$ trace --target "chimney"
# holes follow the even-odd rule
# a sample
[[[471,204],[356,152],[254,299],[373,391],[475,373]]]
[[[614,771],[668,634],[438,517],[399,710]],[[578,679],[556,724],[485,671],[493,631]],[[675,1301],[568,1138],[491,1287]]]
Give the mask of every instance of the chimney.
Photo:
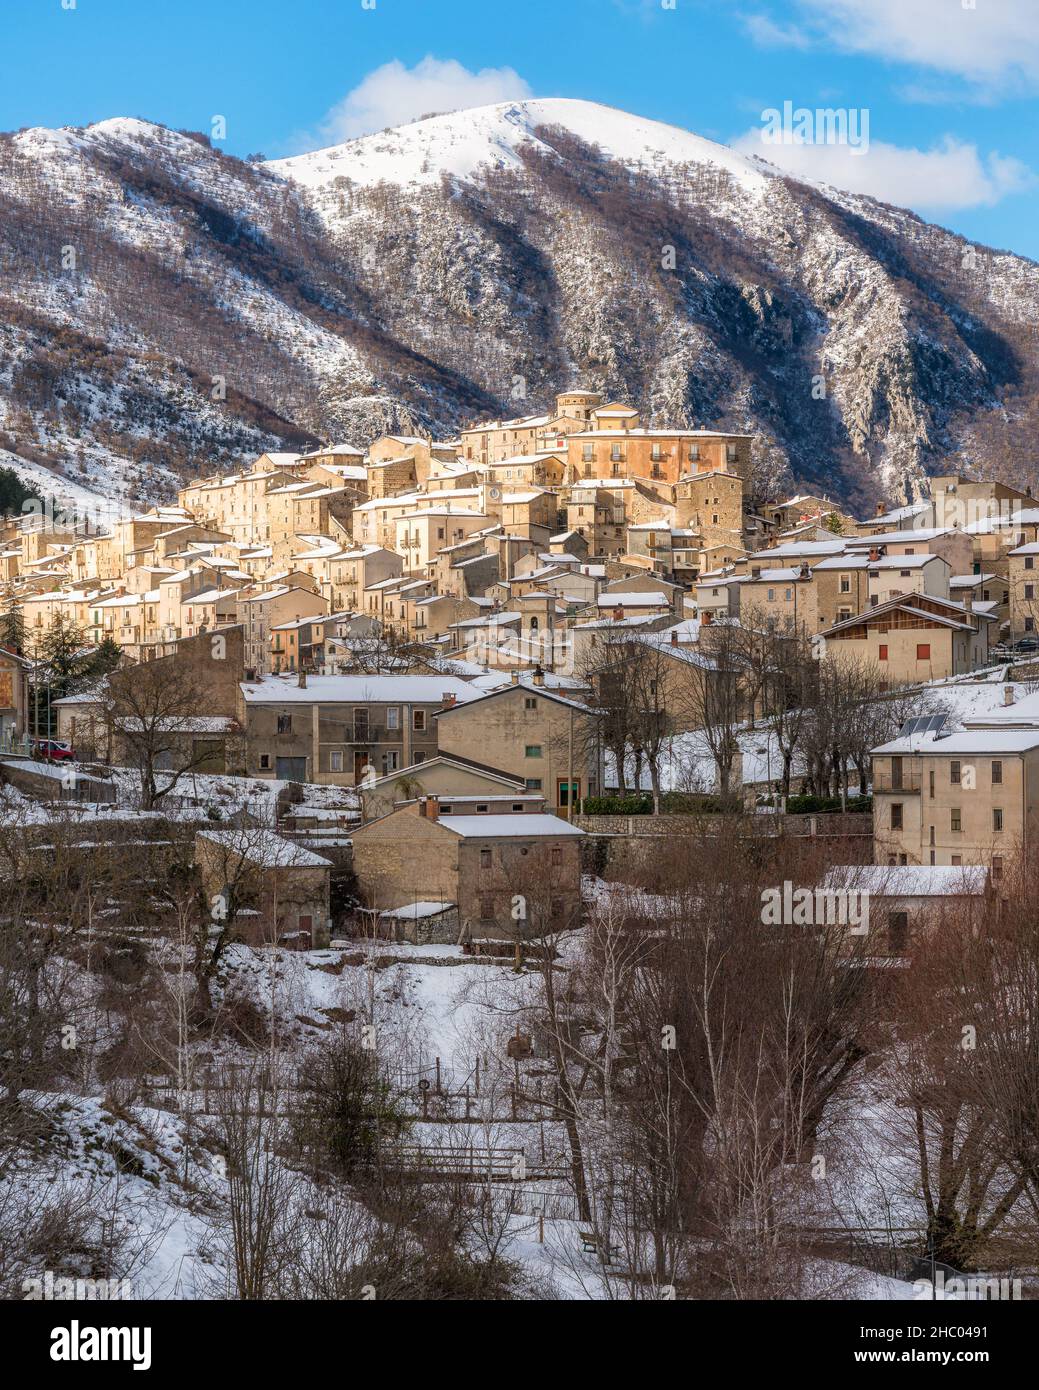
[[[615,607],[613,610],[613,621],[618,622],[623,621],[624,615],[623,607]]]
[[[1003,703],[1005,707],[1012,706],[1015,702],[1015,694],[1013,685],[1008,684],[1004,688],[1003,697]]]
[[[875,546],[874,546],[869,549],[868,559],[870,563],[874,563],[878,561],[880,557],[879,549]]]
[[[673,629],[670,634],[670,643],[673,647],[678,645],[678,633],[677,629]]]
[[[444,708],[450,708],[454,706],[456,702],[456,697],[454,693],[450,692],[444,692],[442,695],[442,700]]]
[[[533,682],[535,686],[543,687],[545,683],[544,671],[540,665],[536,665],[533,677]]]
[[[800,579],[805,580],[810,580],[812,576],[812,573],[807,561],[803,561],[800,567]]]
[[[706,610],[701,616],[701,622],[702,626],[710,625],[712,621],[712,615],[710,610]]]
[[[972,589],[969,585],[964,591],[963,604],[966,613],[971,613],[973,608],[973,593]]]
[[[439,816],[439,799],[435,796],[431,796],[422,798],[420,805],[420,812],[423,817],[430,820],[438,820]]]
[[[518,670],[513,670],[511,673],[511,683],[514,685],[518,685],[520,679]]]
[[[307,674],[304,668],[301,665],[298,672],[298,688],[303,689],[307,689]]]
[[[875,516],[880,517],[885,514],[885,506],[883,503],[879,503],[876,505]]]

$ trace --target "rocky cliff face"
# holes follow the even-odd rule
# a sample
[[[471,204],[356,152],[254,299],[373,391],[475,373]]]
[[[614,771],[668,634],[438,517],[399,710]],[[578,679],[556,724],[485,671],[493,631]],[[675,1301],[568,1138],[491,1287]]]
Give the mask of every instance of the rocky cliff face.
[[[259,166],[222,155],[203,138],[132,120],[110,120],[81,131],[29,130],[0,140],[0,449],[92,489],[137,500],[167,495],[177,481],[264,449],[334,436],[362,445],[387,428],[447,436],[474,416],[531,413],[548,406],[555,389],[578,383],[633,402],[655,421],[750,430],[761,436],[755,461],[763,486],[811,485],[865,506],[877,493],[912,494],[929,471],[979,468],[1018,482],[1028,477],[1039,398],[1034,330],[1039,318],[1039,265],[976,246],[896,208],[803,183],[688,133],[585,102],[546,99],[436,117],[333,149]]]

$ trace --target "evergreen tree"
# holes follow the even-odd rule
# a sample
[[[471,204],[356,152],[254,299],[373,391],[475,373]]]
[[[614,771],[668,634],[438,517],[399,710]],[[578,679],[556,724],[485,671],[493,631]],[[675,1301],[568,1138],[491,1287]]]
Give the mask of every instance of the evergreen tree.
[[[89,654],[85,649],[84,632],[71,620],[60,614],[44,636],[42,644],[42,655],[47,667],[52,699],[62,698],[75,692],[83,682],[88,673]]]
[[[8,582],[4,587],[0,603],[0,644],[16,652],[21,654],[25,643],[25,633],[24,616],[19,595],[13,583]]]
[[[122,650],[110,635],[106,635],[102,641],[90,654],[86,659],[84,676],[91,682],[103,678],[119,666],[122,656]]]

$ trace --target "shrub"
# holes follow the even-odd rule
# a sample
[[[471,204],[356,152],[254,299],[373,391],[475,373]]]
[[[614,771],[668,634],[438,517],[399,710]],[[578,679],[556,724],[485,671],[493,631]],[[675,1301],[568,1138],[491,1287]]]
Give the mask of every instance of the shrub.
[[[848,797],[846,807],[842,807],[840,798],[814,796],[814,795],[790,796],[787,801],[787,811],[791,814],[822,814],[840,812],[845,809],[849,812],[872,812],[872,797]]]

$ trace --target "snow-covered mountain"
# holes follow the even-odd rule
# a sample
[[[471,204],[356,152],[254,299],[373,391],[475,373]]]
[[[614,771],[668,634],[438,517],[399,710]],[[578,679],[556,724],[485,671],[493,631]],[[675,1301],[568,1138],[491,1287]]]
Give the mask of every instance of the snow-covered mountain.
[[[762,436],[756,463],[764,480],[824,486],[862,504],[878,489],[913,490],[926,471],[980,468],[1014,480],[1032,477],[1039,374],[1033,328],[1039,317],[1039,265],[969,243],[902,210],[786,177],[770,166],[687,132],[587,102],[555,99],[507,103],[433,118],[294,158],[258,165],[220,154],[205,137],[124,118],[77,130],[30,130],[0,137],[0,448],[89,487],[135,499],[166,494],[176,481],[268,446],[333,436],[363,444],[387,427],[447,435],[476,415],[532,413],[548,405],[555,389],[579,383],[634,402],[658,421],[748,429]]]

